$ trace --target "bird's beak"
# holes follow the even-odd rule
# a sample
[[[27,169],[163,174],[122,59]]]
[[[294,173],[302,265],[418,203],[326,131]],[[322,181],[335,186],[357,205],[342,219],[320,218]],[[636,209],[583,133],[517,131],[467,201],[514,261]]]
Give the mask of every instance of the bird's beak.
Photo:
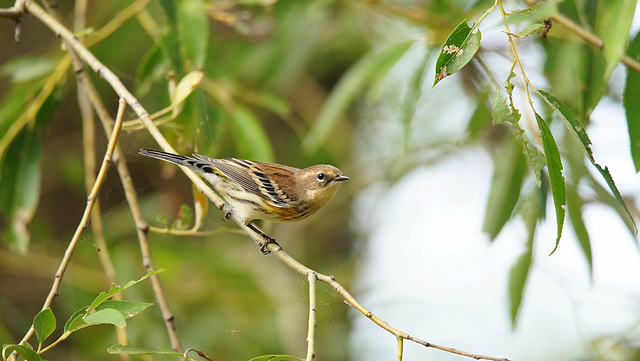
[[[334,181],[338,181],[339,182],[349,180],[351,179],[347,176],[341,174],[334,178]]]

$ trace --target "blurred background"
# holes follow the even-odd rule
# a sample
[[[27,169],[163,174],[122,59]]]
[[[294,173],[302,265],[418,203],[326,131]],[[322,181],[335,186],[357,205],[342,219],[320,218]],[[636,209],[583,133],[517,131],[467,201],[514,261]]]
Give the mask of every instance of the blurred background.
[[[536,111],[548,121],[561,153],[567,185],[567,217],[556,253],[556,217],[545,168],[539,188],[511,124],[492,125],[492,98],[511,73],[512,56],[499,8],[495,7],[481,23],[482,43],[476,57],[464,68],[433,87],[436,61],[446,38],[465,18],[476,22],[494,1],[273,1],[139,0],[135,1],[59,2],[51,9],[128,88],[151,113],[170,105],[177,82],[190,72],[201,69],[205,76],[191,96],[159,128],[178,152],[276,162],[302,168],[316,163],[334,164],[350,177],[329,204],[307,220],[289,224],[259,224],[294,258],[320,273],[334,275],[365,307],[396,328],[427,341],[475,353],[518,360],[633,360],[639,357],[640,252],[636,230],[604,182],[560,122],[539,98],[534,98]],[[0,18],[0,160],[3,169],[0,175],[0,343],[18,343],[42,306],[58,266],[86,205],[87,158],[102,159],[107,141],[97,120],[91,129],[78,108],[76,77],[58,37],[31,16],[23,18],[20,42],[14,43],[14,21]],[[175,317],[182,346],[202,350],[214,360],[244,360],[270,353],[305,357],[308,304],[308,282],[272,256],[263,256],[248,237],[238,233],[215,207],[209,208],[199,235],[149,233],[155,265],[168,270],[159,275]],[[591,138],[596,161],[609,169],[632,215],[638,221],[637,202],[640,195],[639,154],[633,151],[640,103],[633,101],[640,77],[556,23],[545,39],[535,34],[516,41],[516,48],[532,85],[551,92],[573,110]],[[119,285],[145,275],[134,223],[116,170],[110,169],[98,198],[105,246],[98,244],[94,221],[84,230],[52,309],[58,320],[57,336],[67,318],[111,286],[100,255],[109,254]],[[124,128],[119,139],[147,222],[154,227],[187,230],[194,223],[193,186],[177,167],[137,155],[141,147],[159,148],[145,129]],[[351,308],[328,285],[318,284],[316,360],[385,360],[395,358],[397,340]],[[631,22],[636,3],[597,1],[562,1],[508,18],[513,34],[552,15],[574,21],[580,28],[623,43],[626,52],[638,54],[638,16]],[[104,351],[118,342],[113,326],[83,328],[43,356],[48,359],[109,360],[120,358]],[[128,320],[126,330],[131,345],[170,347],[159,307],[155,306]],[[523,114],[519,124],[532,146],[543,149],[519,68],[515,68],[513,104]],[[405,360],[464,358],[405,342]],[[87,70],[112,117],[117,109],[118,97],[99,76]],[[149,281],[124,291],[124,299],[156,302]],[[528,8],[523,2],[503,2],[506,13]],[[135,356],[131,359],[175,359],[168,356]],[[42,98],[33,116],[24,115]],[[0,7],[10,7],[13,1],[0,0]],[[127,121],[137,117],[128,109]]]

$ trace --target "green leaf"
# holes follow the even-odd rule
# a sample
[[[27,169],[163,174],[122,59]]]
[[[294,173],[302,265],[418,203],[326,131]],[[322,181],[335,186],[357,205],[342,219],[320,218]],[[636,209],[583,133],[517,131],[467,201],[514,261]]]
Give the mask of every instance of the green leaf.
[[[540,90],[539,93],[551,108],[559,117],[564,123],[571,135],[575,138],[585,154],[592,164],[600,173],[605,180],[617,201],[623,208],[629,220],[632,224],[637,234],[637,226],[622,197],[607,167],[602,168],[599,164],[595,162],[592,151],[590,147],[591,142],[583,127],[576,118],[572,110],[549,93]]]
[[[624,91],[623,102],[626,114],[631,155],[635,166],[636,172],[640,172],[640,83],[640,73],[627,68],[627,77]],[[631,42],[628,48],[628,55],[638,61],[640,61],[640,30]]]
[[[511,108],[507,104],[505,98],[502,98],[499,88],[495,88],[492,104],[492,120],[494,125],[499,125],[506,121],[513,123],[517,123],[520,118],[520,114],[511,111]]]
[[[305,150],[309,152],[315,152],[324,142],[329,136],[341,117],[356,97],[371,80],[380,74],[386,74],[388,71],[414,43],[412,42],[406,42],[404,43],[396,44],[378,53],[370,53],[365,56],[355,65],[346,72],[335,87],[330,94],[308,133],[304,138],[302,143]]]
[[[513,12],[507,16],[506,20],[508,24],[519,24],[523,22],[539,22],[557,13],[557,6],[555,2],[542,2],[542,3],[529,7],[525,9]]]
[[[237,103],[231,114],[231,129],[234,135],[235,140],[241,156],[247,159],[257,160],[265,162],[273,162],[275,158],[271,142],[258,118],[248,109],[238,104]]]
[[[569,219],[580,246],[584,254],[589,266],[589,272],[592,276],[593,270],[593,262],[590,238],[582,217],[582,200],[580,197],[576,186],[572,184],[567,187],[567,208]]]
[[[449,36],[445,42],[436,63],[436,74],[433,86],[449,75],[453,74],[461,69],[473,58],[480,46],[481,34],[476,23],[470,29],[465,18]]]
[[[98,311],[109,309],[113,309],[121,313],[124,317],[126,319],[130,318],[136,315],[145,310],[149,307],[153,305],[153,303],[142,302],[121,300],[106,300],[95,309]]]
[[[107,292],[102,292],[96,297],[87,310],[87,314],[92,312],[94,310],[101,304],[110,298],[114,295],[148,278],[149,277],[158,273],[164,272],[164,269],[159,269],[155,271],[150,271],[144,276],[137,280],[133,280],[128,282],[125,286],[120,286],[112,285],[111,289]]]
[[[34,330],[39,344],[39,350],[44,342],[55,330],[56,326],[56,320],[55,316],[50,308],[47,308],[38,313],[34,318],[33,323]]]
[[[532,245],[535,232],[530,231],[526,248],[523,254],[519,256],[515,263],[511,268],[509,272],[509,278],[508,285],[512,326],[515,328],[524,293],[525,287],[532,261]]]
[[[536,180],[537,185],[541,186],[541,172],[544,167],[545,163],[544,155],[537,149],[532,146],[526,139],[524,130],[519,125],[519,121],[521,116],[517,109],[507,105],[506,98],[501,97],[499,88],[495,89],[492,105],[492,116],[494,124],[501,124],[505,121],[510,122],[512,128],[515,132],[516,136],[515,138],[522,148],[525,157],[528,163],[533,170]]]
[[[33,349],[28,343],[22,345],[8,344],[3,344],[3,359],[7,359],[10,354],[15,351],[27,361],[42,361],[40,355],[35,351]]]
[[[112,324],[122,328],[126,327],[126,323],[125,318],[123,314],[117,310],[112,308],[106,308],[90,313],[83,318],[84,321],[89,324]]]
[[[557,249],[561,236],[564,222],[566,201],[565,188],[565,180],[562,174],[562,164],[559,152],[555,141],[550,130],[542,117],[535,113],[537,123],[541,133],[541,137],[549,175],[550,184],[556,212],[557,228],[557,236],[555,248],[552,250],[551,254]]]
[[[83,307],[75,312],[69,319],[65,324],[63,331],[65,333],[69,332],[73,332],[85,327],[90,326],[83,319],[87,312],[88,307]]]
[[[163,24],[164,31],[154,35],[157,35],[155,39],[162,49],[165,59],[169,60],[172,69],[178,77],[181,77],[183,68],[182,58],[180,52],[180,45],[178,37],[178,33],[177,12],[175,6],[175,2],[170,0],[158,0],[158,3],[161,7],[159,16],[154,16],[157,21],[164,20]]]
[[[544,25],[540,23],[537,23],[530,25],[524,29],[515,34],[513,34],[519,38],[525,38],[539,31],[543,28],[544,28]]]
[[[13,83],[22,83],[27,82],[49,75],[55,69],[58,64],[58,61],[44,57],[36,57],[31,56],[27,57],[15,58],[4,64],[0,70],[0,75],[5,76],[10,76]]]
[[[141,346],[123,345],[111,345],[107,350],[108,353],[115,354],[156,354],[169,355],[181,357],[184,355],[171,349],[167,349],[148,347]]]
[[[523,179],[526,172],[526,161],[518,145],[510,138],[505,138],[503,143],[495,158],[494,172],[493,176],[485,213],[485,218],[483,226],[483,231],[489,234],[492,241],[497,236],[510,217],[519,198],[521,188]]]
[[[180,28],[180,39],[185,51],[187,57],[191,62],[190,67],[193,69],[201,69],[204,65],[206,59],[208,40],[210,31],[208,21],[207,12],[204,8],[204,4],[203,0],[184,0],[177,2]]]
[[[598,6],[596,14],[595,32],[603,41],[604,46],[602,50],[607,63],[603,79],[607,84],[615,68],[624,54],[635,9],[637,2],[636,0],[607,0],[607,1],[597,1]]]
[[[22,131],[10,145],[5,156],[0,163],[2,171],[0,178],[0,209],[7,217],[9,226],[4,233],[4,239],[21,253],[26,253],[30,242],[30,234],[27,227],[33,216],[38,203],[40,192],[41,170],[42,151],[40,141],[34,128],[29,127]]]

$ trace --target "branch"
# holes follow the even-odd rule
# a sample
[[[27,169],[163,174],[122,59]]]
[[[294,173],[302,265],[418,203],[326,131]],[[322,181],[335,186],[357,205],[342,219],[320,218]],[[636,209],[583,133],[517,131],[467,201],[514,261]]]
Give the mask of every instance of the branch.
[[[13,19],[16,23],[14,34],[14,39],[17,44],[20,39],[21,33],[22,15],[24,14],[25,4],[27,0],[16,0],[13,7],[8,8],[4,9],[0,9],[0,18],[6,18]]]
[[[594,34],[581,27],[581,26],[562,14],[555,14],[549,17],[554,22],[564,27],[575,34],[586,42],[599,49],[602,50],[604,46],[604,41]],[[640,63],[628,55],[624,54],[621,59],[621,62],[630,69],[640,73]],[[535,5],[539,2],[536,0],[525,0],[525,3],[530,7]]]

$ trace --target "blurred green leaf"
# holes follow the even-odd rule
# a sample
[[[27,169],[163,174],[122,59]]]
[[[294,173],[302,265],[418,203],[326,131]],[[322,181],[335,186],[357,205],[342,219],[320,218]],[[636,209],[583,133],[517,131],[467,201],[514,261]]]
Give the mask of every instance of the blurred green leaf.
[[[627,68],[627,77],[624,92],[623,104],[625,109],[630,143],[630,150],[636,171],[640,172],[640,73]],[[638,61],[640,61],[640,30],[628,46],[628,55]]]
[[[513,328],[515,328],[524,293],[525,287],[532,261],[532,244],[535,233],[530,231],[524,253],[519,256],[515,263],[511,268],[509,272],[509,277],[508,286],[510,305],[510,314]]]
[[[445,42],[436,63],[436,74],[433,86],[448,76],[462,69],[474,56],[480,46],[481,34],[475,23],[470,29],[465,18],[449,36]]]
[[[275,158],[272,146],[267,135],[258,118],[248,109],[243,106],[236,104],[230,115],[230,127],[234,136],[240,154],[247,159],[257,160],[265,162],[274,162]]]
[[[3,359],[6,359],[11,353],[15,351],[27,361],[42,361],[42,360],[38,353],[32,349],[28,343],[22,345],[8,344],[3,344]]]
[[[174,73],[179,77],[182,75],[183,69],[183,65],[177,28],[179,29],[177,12],[175,6],[175,2],[171,0],[155,0],[160,5],[160,9],[159,15],[153,14],[156,21],[161,21],[164,31],[158,31],[157,37],[155,39],[162,49],[165,59],[168,60]],[[155,9],[152,7],[148,7],[148,9]]]
[[[608,83],[612,73],[615,68],[624,54],[635,9],[637,5],[637,0],[609,0],[605,1],[598,1],[596,16],[595,32],[603,41],[604,46],[602,50],[604,54],[607,64],[604,74],[604,82]]]
[[[126,323],[125,318],[122,313],[115,309],[111,308],[107,308],[90,313],[83,317],[84,321],[89,324],[112,324],[122,328],[126,327]]]
[[[563,103],[550,94],[540,90],[539,93],[554,112],[562,120],[572,136],[575,138],[585,154],[592,164],[600,173],[604,178],[618,203],[622,206],[637,233],[637,226],[622,197],[607,167],[602,168],[599,164],[595,162],[592,151],[590,147],[591,142],[586,132],[575,116],[572,110]]]
[[[554,2],[543,2],[521,10],[515,11],[508,15],[506,18],[508,24],[519,24],[524,22],[531,23],[539,22],[557,13],[557,4]]]
[[[587,261],[589,268],[589,272],[592,276],[593,270],[593,259],[590,238],[582,216],[582,200],[579,196],[577,186],[573,184],[569,184],[567,187],[567,211],[572,227]]]
[[[382,73],[387,73],[389,70],[411,46],[414,42],[404,42],[406,43],[395,44],[379,53],[370,53],[363,58],[346,72],[335,87],[330,94],[308,133],[303,140],[303,146],[305,150],[312,153],[316,151],[324,142],[347,109],[359,93],[372,78]]]
[[[494,171],[486,209],[483,227],[483,231],[489,234],[492,241],[495,238],[509,219],[519,198],[523,179],[526,172],[526,161],[520,148],[516,142],[510,138],[505,138],[495,158]]]
[[[556,212],[557,230],[557,235],[556,244],[551,254],[557,249],[561,237],[565,216],[566,199],[565,188],[565,179],[562,173],[563,168],[559,152],[555,141],[551,132],[543,118],[536,113],[535,115],[540,132],[549,176],[550,184]]]
[[[181,357],[184,355],[171,349],[167,349],[148,347],[128,345],[111,345],[107,350],[108,353],[115,354],[152,354],[169,355]]]
[[[178,10],[180,29],[180,39],[181,43],[184,47],[186,56],[190,61],[190,65],[191,69],[201,69],[204,65],[206,59],[208,42],[210,32],[207,14],[204,8],[204,0],[183,0],[178,2]]]
[[[1,161],[2,171],[0,178],[0,209],[8,219],[10,225],[4,233],[4,240],[22,253],[26,253],[30,242],[30,235],[27,227],[33,216],[38,203],[40,192],[41,170],[42,151],[40,141],[34,128],[31,127],[22,131],[10,145],[5,156]]]
[[[494,124],[501,124],[505,121],[510,122],[512,128],[516,134],[515,138],[522,148],[525,157],[535,176],[537,185],[541,186],[541,172],[545,165],[544,155],[537,149],[532,146],[526,139],[524,130],[519,125],[519,121],[521,116],[517,109],[507,105],[506,99],[501,97],[499,88],[495,89],[492,105],[492,116]]]
[[[13,83],[23,83],[38,79],[51,73],[56,68],[58,61],[45,57],[34,57],[30,56],[28,57],[15,58],[4,64],[0,70],[0,75],[6,76],[10,76]]]
[[[38,341],[39,345],[38,349],[40,349],[44,341],[55,331],[56,325],[56,320],[55,316],[50,308],[46,308],[38,313],[34,318],[33,323],[34,330]]]

